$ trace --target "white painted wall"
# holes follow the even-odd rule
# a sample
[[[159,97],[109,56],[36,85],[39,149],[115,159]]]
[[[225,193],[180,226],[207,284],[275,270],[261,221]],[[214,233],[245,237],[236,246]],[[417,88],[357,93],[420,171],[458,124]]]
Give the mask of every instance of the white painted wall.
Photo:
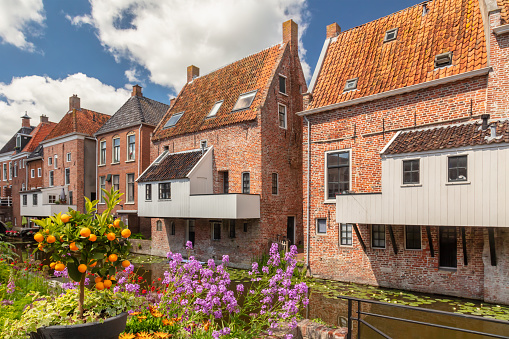
[[[48,194],[54,194],[51,189],[49,192],[38,192],[20,193],[20,215],[25,216],[42,217],[53,216],[54,214],[63,213],[67,212],[69,207],[76,209],[77,205],[53,204],[48,204]],[[27,204],[25,207],[23,204],[23,195],[27,194]],[[37,205],[33,205],[33,196],[35,193],[38,197],[37,198]]]
[[[189,209],[190,183],[190,179],[176,179],[171,181],[171,199],[167,200],[159,200],[159,184],[164,181],[145,183],[138,183],[138,204],[138,215],[141,217],[189,217]],[[152,184],[152,201],[145,201],[145,189],[146,184]]]
[[[466,226],[509,227],[509,178],[509,144],[496,145],[478,146],[458,149],[387,156],[382,156],[382,194],[354,195],[338,195],[336,199],[336,218],[339,223],[392,224],[425,225]],[[466,182],[448,183],[447,162],[448,156],[467,155],[468,170]],[[402,161],[420,158],[420,185],[402,185]]]
[[[196,165],[190,172],[187,177],[190,179],[190,194],[213,194],[213,173],[212,169],[213,165],[213,149],[209,148]]]

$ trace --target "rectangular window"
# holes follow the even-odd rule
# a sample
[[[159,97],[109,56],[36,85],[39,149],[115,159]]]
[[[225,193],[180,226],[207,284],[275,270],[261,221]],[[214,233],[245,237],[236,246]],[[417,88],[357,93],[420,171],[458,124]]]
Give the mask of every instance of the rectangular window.
[[[23,206],[27,206],[27,196],[25,193],[23,196]]]
[[[35,169],[31,169],[31,178],[35,178]]]
[[[12,180],[13,170],[12,162],[9,162],[9,180]]]
[[[340,227],[340,244],[343,246],[351,246],[352,244],[352,224],[341,224]]]
[[[216,102],[211,110],[207,116],[208,117],[212,117],[216,116],[223,102],[224,101],[219,101],[217,102]]]
[[[385,248],[385,225],[372,225],[372,248]]]
[[[49,171],[49,185],[50,187],[54,186],[54,171]]]
[[[7,165],[5,162],[3,165],[3,180],[6,181],[7,181]]]
[[[403,163],[403,184],[419,184],[420,180],[420,163],[419,159],[414,159],[416,160],[404,160]]]
[[[117,138],[113,139],[113,155],[112,153],[113,161],[111,162],[115,163],[118,163],[120,160],[120,138]]]
[[[420,226],[410,225],[406,225],[405,228],[405,235],[406,249],[421,249],[421,228]]]
[[[66,155],[66,160],[67,162],[71,162],[71,152],[68,152]]]
[[[157,220],[156,225],[156,231],[162,231],[162,222],[159,220]]]
[[[48,160],[48,166],[51,166],[53,164],[53,160],[52,157],[49,157]]]
[[[326,234],[327,228],[327,219],[316,219],[316,233],[319,234]]]
[[[248,228],[248,223],[246,222],[244,222],[243,227],[243,231],[246,232],[247,232]]]
[[[217,222],[213,222],[212,225],[212,239],[215,240],[220,240],[221,238],[221,223]]]
[[[18,175],[18,165],[15,161],[14,166],[14,177],[17,177]]]
[[[183,112],[178,112],[180,113],[173,114],[164,126],[163,129],[164,129],[175,126],[183,115],[185,113]]]
[[[128,161],[133,160],[135,160],[135,136],[136,135],[132,134],[127,137],[128,145],[128,152],[127,157]]]
[[[104,140],[100,142],[100,164],[103,165],[106,163],[106,141]]]
[[[223,171],[222,174],[223,193],[229,193],[229,172],[227,171]]]
[[[240,95],[237,101],[232,110],[232,112],[235,111],[245,109],[250,107],[254,99],[257,92],[255,91],[253,92],[245,93]]]
[[[166,199],[171,199],[171,183],[169,182],[165,183],[160,183],[159,186],[159,199],[163,200]]]
[[[278,193],[278,174],[276,173],[272,173],[272,193],[273,195],[277,195]]]
[[[278,104],[279,116],[279,127],[286,129],[287,127],[287,113],[286,106],[282,105],[283,104]]]
[[[56,155],[54,155],[54,168],[57,169],[58,167],[58,156]]]
[[[284,94],[288,93],[286,91],[286,77],[279,75],[279,92]]]
[[[463,156],[452,156],[448,158],[448,181],[451,182],[467,181],[467,156],[465,155]]]
[[[242,173],[242,193],[245,194],[250,194],[250,173],[248,172],[244,172],[246,173]]]
[[[119,191],[119,175],[113,175],[112,178],[112,184],[115,191]]]
[[[48,198],[48,203],[53,204],[56,202],[56,195],[49,195]]]
[[[384,42],[389,42],[395,40],[397,36],[398,30],[398,28],[393,28],[395,29],[391,29],[385,32]]]
[[[33,206],[37,206],[38,204],[38,196],[37,194],[33,194]]]
[[[229,223],[229,236],[230,238],[234,238],[236,237],[235,234],[235,220],[230,220]]]
[[[38,177],[41,177],[42,175],[42,168],[38,168],[37,173],[38,173]]]
[[[346,193],[350,190],[350,151],[341,151],[339,152],[332,152],[326,153],[326,165],[327,171],[326,176],[327,186],[327,199],[335,199],[337,194]]]
[[[69,191],[69,204],[72,205],[73,205],[73,192],[71,191]]]
[[[355,79],[350,79],[346,81],[344,89],[344,93],[345,92],[357,89],[358,78],[353,78]]]
[[[134,202],[135,197],[134,196],[134,184],[135,186],[134,179],[134,173],[130,173],[132,174],[127,174],[127,202]]]
[[[176,235],[176,229],[175,222],[171,222],[171,235]],[[191,228],[192,226],[193,228],[195,227],[190,225],[189,227]]]
[[[146,184],[145,187],[145,198],[147,201],[151,201],[152,199],[152,188],[151,190],[152,185],[150,184]]]
[[[70,168],[65,168],[65,185],[69,185],[70,183]]]
[[[100,199],[99,198],[101,204],[105,202],[103,189],[106,189],[106,178],[105,176],[101,176],[100,179],[100,185],[99,189]]]

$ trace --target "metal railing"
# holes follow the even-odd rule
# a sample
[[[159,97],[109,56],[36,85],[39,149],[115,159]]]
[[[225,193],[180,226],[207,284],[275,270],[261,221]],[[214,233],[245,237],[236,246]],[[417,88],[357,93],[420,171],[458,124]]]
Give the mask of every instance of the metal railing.
[[[339,299],[344,299],[348,301],[348,313],[347,326],[348,330],[347,339],[352,339],[353,321],[357,321],[357,339],[361,338],[361,324],[369,328],[384,338],[391,339],[393,338],[391,337],[365,320],[361,318],[361,315],[369,316],[412,324],[428,326],[442,329],[495,338],[507,339],[509,336],[483,332],[456,327],[402,318],[390,316],[378,313],[368,312],[363,312],[361,309],[361,303],[379,305],[390,307],[398,308],[402,310],[409,310],[434,314],[461,318],[507,325],[509,330],[509,321],[488,318],[484,318],[477,316],[453,313],[445,311],[436,310],[418,307],[393,304],[373,300],[369,300],[343,296]],[[353,303],[357,302],[356,317],[353,316]]]
[[[0,197],[0,206],[7,207],[11,207],[12,205],[12,197]]]

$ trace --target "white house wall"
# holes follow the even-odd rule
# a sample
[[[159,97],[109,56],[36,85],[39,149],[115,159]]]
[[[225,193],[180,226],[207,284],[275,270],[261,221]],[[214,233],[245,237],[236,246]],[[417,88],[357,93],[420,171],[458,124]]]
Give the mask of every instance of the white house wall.
[[[211,148],[206,152],[196,165],[191,171],[188,176],[190,180],[190,194],[213,194],[213,173],[212,169],[213,163],[213,149]]]
[[[165,200],[159,200],[159,183],[170,181],[166,181],[145,183],[139,183],[138,186],[138,207],[138,216],[143,217],[189,217],[190,201],[189,202],[190,190],[190,184],[189,179],[178,179],[174,180],[171,180],[171,199]],[[152,184],[152,201],[145,201],[145,188],[146,184]]]

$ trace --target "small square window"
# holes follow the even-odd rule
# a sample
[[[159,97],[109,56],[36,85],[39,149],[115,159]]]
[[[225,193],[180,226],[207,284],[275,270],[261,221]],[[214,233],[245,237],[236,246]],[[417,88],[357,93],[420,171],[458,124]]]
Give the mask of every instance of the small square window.
[[[352,244],[352,224],[341,224],[340,227],[340,244],[344,246],[351,246]]]
[[[171,199],[171,182],[167,182],[165,183],[160,183],[159,186],[159,199],[164,200]]]
[[[164,126],[163,130],[164,129],[175,126],[183,115],[184,113],[185,112],[181,112],[179,113],[173,114]]]
[[[213,222],[212,225],[212,240],[220,240],[221,238],[221,223],[217,222]]]
[[[316,230],[317,234],[326,234],[327,230],[327,219],[316,219]]]
[[[344,92],[345,92],[357,89],[358,78],[354,78],[354,79],[347,80],[344,88]]]
[[[420,164],[419,159],[414,159],[416,160],[404,160],[403,163],[403,184],[419,184],[420,180]]]
[[[406,249],[421,249],[421,228],[420,226],[410,225],[406,225],[405,228],[405,235]]]
[[[56,202],[56,195],[49,195],[48,198],[48,203],[53,204]]]
[[[279,92],[283,94],[286,94],[286,77],[279,75]]]
[[[254,99],[257,92],[253,91],[254,92],[245,93],[240,95],[237,101],[232,110],[232,112],[235,111],[245,109],[250,107]]]
[[[224,101],[220,101],[216,102],[207,116],[208,117],[212,117],[216,116],[223,102]]]
[[[434,60],[435,66],[435,68],[439,68],[448,66],[452,64],[452,56],[453,56],[452,52],[447,52],[435,56],[435,62]]]
[[[385,33],[384,42],[389,42],[397,39],[398,28],[394,28],[389,30]]]
[[[385,248],[386,244],[385,243],[386,236],[385,238],[385,225],[372,225],[372,247],[375,248]]]
[[[452,156],[448,158],[448,182],[454,182],[467,181],[467,156],[466,155],[462,156]]]

